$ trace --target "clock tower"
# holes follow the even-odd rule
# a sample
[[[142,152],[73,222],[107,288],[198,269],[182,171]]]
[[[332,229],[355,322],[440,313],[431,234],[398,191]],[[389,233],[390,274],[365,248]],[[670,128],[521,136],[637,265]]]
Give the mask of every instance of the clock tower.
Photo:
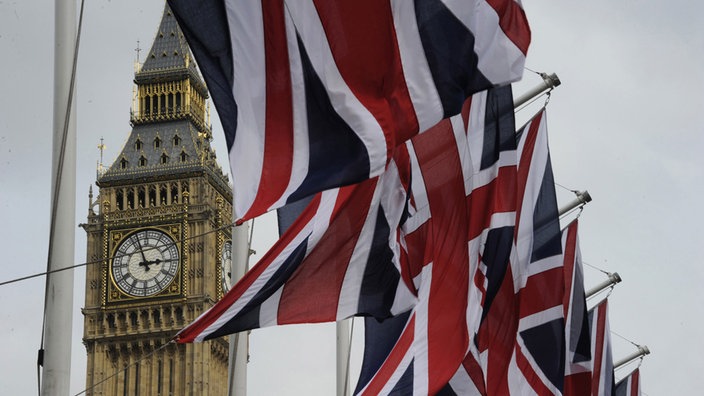
[[[88,222],[82,225],[87,234],[87,265],[83,339],[87,350],[87,395],[221,395],[227,392],[228,345],[226,338],[207,343],[179,345],[169,342],[175,334],[218,300],[229,285],[227,272],[231,241],[231,186],[218,163],[211,145],[212,135],[207,107],[208,92],[171,10],[166,6],[152,46],[145,60],[135,73],[136,90],[130,118],[132,129],[114,163],[98,172],[97,185],[100,191],[94,199],[91,189]]]

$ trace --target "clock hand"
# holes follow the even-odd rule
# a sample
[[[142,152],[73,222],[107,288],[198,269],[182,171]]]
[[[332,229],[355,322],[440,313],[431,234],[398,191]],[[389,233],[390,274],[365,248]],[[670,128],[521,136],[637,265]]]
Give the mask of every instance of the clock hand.
[[[138,236],[135,236],[137,240],[137,244],[141,255],[144,263],[148,263],[144,253],[143,248],[140,241]],[[148,272],[148,268],[147,266],[147,270]],[[142,265],[142,263],[139,264]]]
[[[139,266],[143,266],[145,267],[145,271],[148,272],[149,270],[149,264],[153,264],[154,262],[147,261],[143,261],[138,264]]]

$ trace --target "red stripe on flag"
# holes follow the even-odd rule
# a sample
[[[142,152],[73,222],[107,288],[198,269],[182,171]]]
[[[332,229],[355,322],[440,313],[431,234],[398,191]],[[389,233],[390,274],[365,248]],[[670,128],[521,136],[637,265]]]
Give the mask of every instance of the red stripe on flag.
[[[464,369],[481,395],[487,395],[482,370],[479,364],[472,354],[468,354],[462,364]]]
[[[639,369],[636,369],[631,375],[631,389],[630,396],[640,396],[640,392],[639,391],[640,387],[639,380]]]
[[[328,228],[320,240],[306,258],[307,265],[301,266],[293,273],[286,283],[281,296],[277,318],[278,324],[302,323],[301,318],[305,318],[305,322],[319,322],[335,320],[344,278],[369,210],[378,179],[374,177],[358,185],[341,188],[334,213],[340,213],[339,217],[334,215]],[[316,293],[308,293],[315,288]],[[320,285],[326,285],[323,290]]]
[[[486,390],[488,395],[510,395],[506,375],[506,369],[510,363],[516,339],[518,324],[518,308],[514,291],[512,270],[509,264],[506,270],[502,283],[489,309],[489,313],[481,325],[478,335],[478,344],[480,352],[488,351],[487,355]]]
[[[527,133],[526,140],[521,152],[521,156],[518,161],[518,181],[517,202],[522,203],[524,202],[524,197],[535,146],[535,144],[542,117],[544,113],[540,112],[531,120],[529,125],[524,129],[523,133]],[[515,236],[517,236],[520,228],[520,222],[522,209],[522,205],[519,204],[516,211],[516,221]]]
[[[521,318],[541,312],[554,307],[558,307],[562,306],[564,292],[562,286],[564,277],[563,272],[561,267],[557,267],[539,273],[530,275],[527,279],[525,287],[519,291],[520,309]]]
[[[554,394],[543,382],[523,353],[521,346],[516,344],[515,352],[516,356],[516,363],[526,381],[531,387],[537,395],[544,396],[552,396]]]
[[[275,244],[262,258],[259,263],[244,275],[224,297],[202,316],[178,333],[176,340],[179,343],[187,343],[191,342],[218,319],[222,315],[244,294],[269,266],[275,258],[279,257],[282,251],[290,245],[290,243],[313,218],[319,208],[321,195],[317,193],[306,208],[281,238],[279,243]]]
[[[592,374],[592,391],[598,393],[599,385],[602,379],[602,364],[605,345],[605,329],[606,315],[607,301],[605,300],[597,306],[596,313],[597,317],[592,320],[596,320],[596,335],[594,343],[595,343],[594,366]]]
[[[314,0],[315,6],[330,44],[333,57],[342,77],[356,97],[373,115],[383,130],[387,141],[387,156],[388,158],[396,145],[409,139],[418,132],[418,123],[406,84],[400,59],[390,2],[374,0],[340,1]]]
[[[531,33],[524,10],[515,0],[487,0],[487,3],[497,12],[499,19],[499,25],[506,35],[524,55],[527,53],[531,38]]]
[[[433,133],[421,134],[414,138],[414,146],[426,188],[431,215],[433,263],[428,306],[428,368],[433,371],[428,374],[428,393],[433,394],[439,391],[454,375],[466,355],[469,337],[466,327],[466,313],[469,282],[468,248],[467,239],[469,218],[466,203],[462,166],[451,122],[439,123]]]
[[[568,226],[564,253],[563,254],[564,282],[563,311],[564,318],[569,319],[568,313],[571,302],[574,278],[576,250],[577,228],[578,222],[574,221]]]
[[[412,314],[396,344],[393,348],[390,354],[364,390],[363,395],[379,395],[381,391],[396,371],[404,357],[406,356],[413,342],[415,335],[415,314]]]
[[[591,372],[587,371],[581,373],[573,374],[565,376],[564,383],[563,396],[591,396]]]
[[[290,70],[283,2],[271,1],[262,1],[264,40],[266,71],[266,110],[264,150],[260,181],[256,196],[250,208],[242,218],[250,218],[267,211],[277,198],[281,196],[287,187],[292,171],[291,167],[293,162],[293,123],[292,94]]]
[[[485,230],[489,228],[491,223],[491,218],[494,214],[499,213],[512,212],[516,210],[515,186],[516,184],[516,166],[506,166],[500,168],[497,177],[489,183],[473,190],[467,198],[467,205],[470,209],[470,220],[468,239],[472,240],[480,235]]]

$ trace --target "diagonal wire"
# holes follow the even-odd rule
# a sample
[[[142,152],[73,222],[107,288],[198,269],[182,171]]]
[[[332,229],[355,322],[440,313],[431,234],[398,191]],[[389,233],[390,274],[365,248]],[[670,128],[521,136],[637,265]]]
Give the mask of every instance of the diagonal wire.
[[[102,263],[103,262],[125,257],[126,255],[116,254],[118,255],[110,256],[103,258],[89,261],[69,266],[43,272],[33,274],[22,277],[0,282],[0,286],[2,286],[42,276],[90,265]],[[214,229],[200,234],[189,236],[188,238],[184,238],[179,242],[175,242],[163,245],[166,246],[177,245],[184,242],[202,237],[209,234],[234,226],[234,223],[230,223]],[[158,247],[150,247],[135,251],[140,251],[145,252],[156,249]]]

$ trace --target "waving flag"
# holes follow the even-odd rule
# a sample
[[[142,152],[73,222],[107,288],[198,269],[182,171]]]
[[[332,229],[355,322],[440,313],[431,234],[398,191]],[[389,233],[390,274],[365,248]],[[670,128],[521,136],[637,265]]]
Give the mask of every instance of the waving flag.
[[[624,378],[616,384],[614,396],[641,396],[641,392],[640,377],[639,369],[635,369],[631,374]]]
[[[591,334],[591,351],[593,360],[592,381],[591,389],[593,396],[611,396],[614,392],[614,371],[612,354],[611,350],[610,333],[608,317],[608,304],[606,298],[589,311],[589,319]]]
[[[357,185],[330,190],[317,195],[299,217],[264,257],[215,305],[177,335],[178,342],[201,341],[240,331],[267,326],[297,323],[331,322],[355,315],[369,315],[381,319],[407,311],[415,301],[415,297],[400,279],[397,233],[398,225],[405,213],[409,178],[407,153],[400,148],[388,169],[382,176],[365,181]]]
[[[373,316],[379,319],[407,312],[410,306],[415,305],[406,322],[401,319],[402,333],[383,366],[361,392],[367,394],[404,389],[420,394],[436,392],[452,378],[465,358],[469,341],[468,306],[482,303],[471,295],[470,250],[480,245],[494,246],[489,227],[501,228],[514,217],[515,199],[496,199],[504,190],[515,191],[515,145],[511,94],[508,86],[473,98],[464,115],[445,120],[397,149],[390,167],[382,176],[353,186],[327,191],[318,195],[265,257],[218,303],[178,335],[178,342],[198,341],[257,327],[280,324],[332,321],[357,314]],[[471,153],[466,132],[468,123],[482,126],[473,138],[480,147],[475,155]],[[514,233],[509,223],[509,241]],[[468,221],[474,215],[476,223]]]
[[[563,302],[563,311],[565,318],[565,333],[566,353],[564,386],[563,395],[568,396],[591,396],[591,371],[592,367],[591,354],[591,341],[585,295],[581,256],[578,243],[578,221],[574,220],[562,231],[562,242],[564,253],[564,276],[565,282]]]
[[[381,174],[397,145],[445,118],[459,113],[465,98],[478,91],[517,80],[521,77],[530,38],[530,31],[519,0],[419,0],[412,1],[368,0],[349,1],[317,0],[283,1],[206,0],[202,1],[168,0],[191,47],[211,93],[225,132],[234,182],[234,210],[237,218],[247,219],[326,189],[355,183]]]
[[[504,257],[509,253],[500,251],[503,246],[510,251],[515,213],[516,161],[512,100],[509,87],[491,90],[486,94],[476,94],[460,116],[442,122],[431,130],[412,139],[414,157],[420,168],[420,177],[413,177],[411,200],[414,204],[409,217],[402,227],[402,238],[408,253],[408,271],[418,287],[419,300],[400,335],[388,338],[396,343],[383,362],[370,365],[365,361],[357,390],[360,394],[449,394],[466,391],[468,386],[483,387],[478,363],[467,357],[469,342],[478,327],[483,299],[481,292],[474,284],[481,256]],[[367,350],[376,346],[377,339],[365,334]],[[465,384],[463,376],[474,378],[477,384]],[[379,367],[374,375],[368,375],[369,367]],[[508,244],[502,244],[502,236],[506,238]]]
[[[518,167],[515,222],[516,226],[512,241],[515,245],[504,261],[508,261],[509,265],[504,272],[491,277],[487,293],[493,303],[485,309],[476,344],[484,374],[487,394],[508,394],[517,395],[537,393],[543,395],[561,394],[563,385],[565,353],[564,336],[562,247],[557,205],[547,140],[545,112],[543,109],[517,132],[518,144]]]

